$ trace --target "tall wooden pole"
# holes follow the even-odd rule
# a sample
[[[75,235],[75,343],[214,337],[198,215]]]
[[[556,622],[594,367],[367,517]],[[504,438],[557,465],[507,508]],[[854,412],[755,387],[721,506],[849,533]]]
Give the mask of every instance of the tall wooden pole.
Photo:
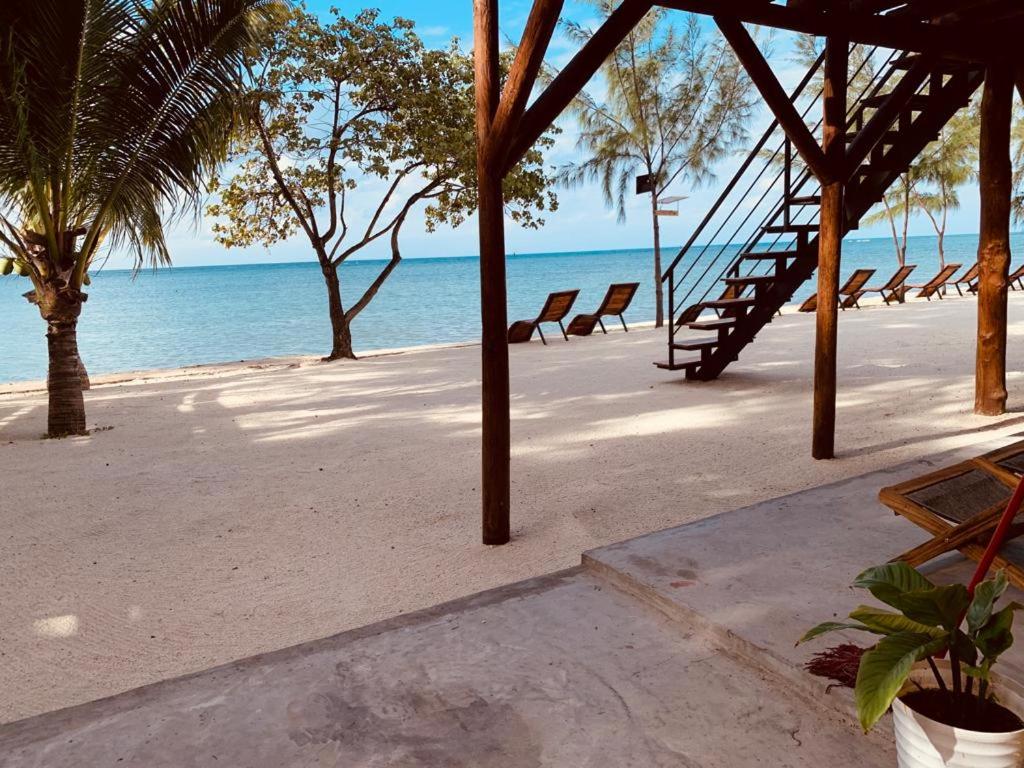
[[[500,99],[498,0],[474,0],[475,68],[477,155],[478,180],[482,339],[482,540],[485,545],[502,545],[510,540],[510,452],[509,361],[506,335],[507,321],[504,224],[501,156],[493,150],[490,138]]]
[[[812,456],[816,459],[830,459],[834,457],[836,406],[838,305],[839,276],[844,222],[844,182],[841,174],[832,174],[832,180],[822,184],[819,229],[818,282],[814,379]],[[827,164],[835,170],[845,167],[845,145],[848,67],[848,40],[830,36],[826,42],[823,101],[824,107],[823,132],[823,148]]]
[[[1014,78],[1013,66],[1005,62],[991,63],[987,69],[981,108],[981,124],[979,162],[979,184],[981,199],[978,260],[979,264],[975,412],[984,415],[999,415],[1006,411],[1007,281],[1011,255],[1009,242],[1012,186],[1012,172],[1010,156],[1010,139]]]

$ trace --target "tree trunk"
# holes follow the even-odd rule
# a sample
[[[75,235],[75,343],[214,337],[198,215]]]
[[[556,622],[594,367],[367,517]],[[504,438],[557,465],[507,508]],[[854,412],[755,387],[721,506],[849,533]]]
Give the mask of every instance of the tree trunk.
[[[975,413],[985,415],[1000,415],[1006,412],[1007,281],[1010,261],[1009,233],[1010,229],[1012,185],[1012,168],[1010,156],[1013,79],[1010,67],[1002,63],[990,65],[987,70],[981,107],[981,122],[979,156],[980,217],[977,340]]]
[[[664,310],[663,287],[661,275],[660,230],[660,224],[657,212],[657,191],[652,191],[651,196],[654,255],[654,270],[656,317],[655,324],[657,329],[664,326]]]
[[[353,349],[350,322],[344,310],[341,294],[340,281],[336,268],[329,263],[321,266],[327,288],[329,309],[332,331],[332,349],[330,355],[322,359],[326,362],[341,359],[357,359]]]
[[[48,287],[37,293],[37,301],[40,313],[47,323],[48,363],[47,387],[48,391],[48,417],[47,436],[53,438],[87,434],[83,388],[83,376],[84,366],[79,355],[77,340],[77,324],[86,296],[79,291],[67,288],[53,289]]]

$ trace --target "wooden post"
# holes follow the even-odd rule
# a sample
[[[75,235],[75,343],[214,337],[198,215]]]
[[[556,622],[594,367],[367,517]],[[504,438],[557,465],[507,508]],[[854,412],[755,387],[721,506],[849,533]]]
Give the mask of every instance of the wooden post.
[[[503,171],[490,142],[491,130],[498,110],[500,95],[498,16],[498,0],[474,0],[475,68],[477,155],[478,180],[482,339],[482,542],[489,545],[506,544],[510,538],[510,451],[509,362],[506,334],[507,326],[504,221],[502,183]]]
[[[1006,411],[1007,281],[1011,254],[1009,240],[1012,185],[1012,173],[1010,155],[1010,137],[1014,79],[1013,67],[1005,62],[991,63],[987,70],[982,101],[979,161],[979,184],[981,200],[978,259],[979,265],[975,412],[984,415],[999,415]]]
[[[814,459],[830,459],[834,457],[836,393],[838,301],[839,277],[844,221],[844,184],[841,173],[833,172],[831,181],[822,184],[819,229],[818,286],[814,378],[812,454]],[[848,43],[846,39],[834,36],[827,39],[824,75],[824,93],[823,148],[827,164],[833,169],[843,169],[845,164],[845,142],[847,95]]]

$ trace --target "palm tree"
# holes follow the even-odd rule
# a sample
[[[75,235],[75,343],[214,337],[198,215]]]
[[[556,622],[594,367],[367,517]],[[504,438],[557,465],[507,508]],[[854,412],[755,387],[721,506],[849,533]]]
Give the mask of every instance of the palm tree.
[[[206,180],[226,156],[243,51],[256,40],[261,26],[281,9],[280,0],[4,0],[0,8],[0,240],[10,260],[3,270],[26,276],[33,286],[26,297],[36,305],[47,325],[49,410],[48,433],[52,437],[86,434],[85,413],[76,326],[87,296],[82,290],[101,250],[128,249],[138,265],[168,263],[170,259],[164,234],[164,223],[198,209]]]
[[[577,144],[587,159],[561,169],[560,180],[569,187],[598,180],[607,204],[616,208],[620,222],[625,220],[627,196],[638,173],[648,177],[653,236],[657,327],[665,322],[661,275],[661,252],[658,200],[674,183],[685,181],[695,186],[712,179],[712,167],[745,139],[753,104],[753,87],[728,45],[718,36],[706,32],[694,15],[682,29],[665,22],[665,12],[652,9],[607,61],[602,70],[607,91],[604,100],[583,92],[571,104],[580,128]],[[594,32],[573,22],[564,25],[569,37],[580,43],[588,41]],[[600,15],[607,17],[618,4],[615,0],[590,0]]]

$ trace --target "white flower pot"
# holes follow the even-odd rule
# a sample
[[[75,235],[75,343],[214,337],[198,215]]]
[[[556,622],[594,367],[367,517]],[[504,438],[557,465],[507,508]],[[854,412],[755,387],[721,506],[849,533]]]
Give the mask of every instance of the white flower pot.
[[[1024,765],[1024,730],[1002,733],[987,733],[951,727],[914,712],[898,698],[893,703],[893,712],[898,768],[1018,768]],[[1021,717],[1024,712],[1024,689],[1010,681],[993,674],[991,688],[1000,704]],[[910,678],[927,688],[935,687],[934,677],[927,663],[923,662],[914,669]],[[936,661],[945,680],[949,681],[949,663],[942,661]],[[904,692],[914,689],[909,683]]]

